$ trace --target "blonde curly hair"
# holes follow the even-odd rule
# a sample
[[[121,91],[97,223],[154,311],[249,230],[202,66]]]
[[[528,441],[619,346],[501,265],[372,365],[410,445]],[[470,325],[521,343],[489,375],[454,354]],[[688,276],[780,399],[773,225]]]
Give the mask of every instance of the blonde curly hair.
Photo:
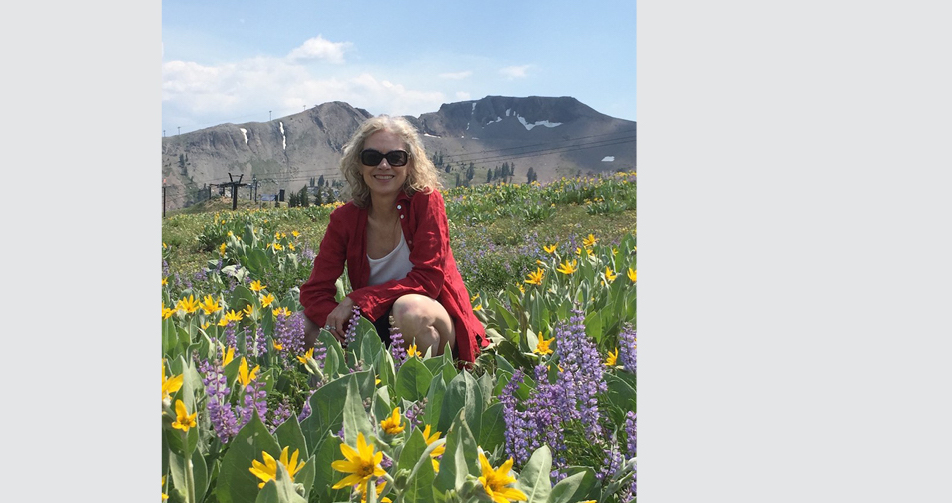
[[[360,153],[367,138],[379,131],[386,131],[397,135],[403,140],[409,153],[407,177],[403,187],[404,192],[410,197],[417,192],[429,192],[443,188],[438,170],[427,156],[421,139],[415,128],[403,117],[382,114],[365,120],[344,147],[340,165],[340,169],[348,185],[353,202],[359,207],[364,208],[370,206],[370,191],[361,173]]]

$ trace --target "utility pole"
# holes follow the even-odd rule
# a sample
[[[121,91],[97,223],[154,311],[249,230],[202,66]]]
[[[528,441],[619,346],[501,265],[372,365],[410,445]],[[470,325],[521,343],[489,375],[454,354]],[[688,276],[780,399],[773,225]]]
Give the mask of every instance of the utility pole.
[[[166,179],[163,179],[162,193],[163,197],[163,210],[162,217],[165,218],[166,214]]]

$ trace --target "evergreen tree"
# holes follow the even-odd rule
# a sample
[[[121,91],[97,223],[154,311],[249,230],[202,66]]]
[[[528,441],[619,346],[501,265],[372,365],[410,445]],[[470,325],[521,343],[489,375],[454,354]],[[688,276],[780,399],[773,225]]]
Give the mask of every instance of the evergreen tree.
[[[527,172],[527,183],[531,183],[537,179],[537,176],[533,168],[534,167],[530,167]]]
[[[323,187],[325,184],[325,180],[323,175],[320,175],[317,182],[317,186],[319,187]]]
[[[318,206],[322,205],[324,203],[323,200],[323,191],[324,193],[323,187],[318,187],[314,199],[314,204]]]
[[[299,204],[303,207],[308,207],[310,204],[309,198],[308,189],[307,185],[305,185],[300,189],[298,198],[299,200]]]
[[[296,192],[291,192],[288,196],[287,202],[289,208],[297,207],[298,205],[298,196]]]
[[[486,183],[491,183],[493,179],[493,171],[491,170],[487,170],[487,178]]]
[[[474,163],[470,162],[469,166],[466,171],[466,181],[468,182],[472,180],[474,178],[475,174],[475,168]]]

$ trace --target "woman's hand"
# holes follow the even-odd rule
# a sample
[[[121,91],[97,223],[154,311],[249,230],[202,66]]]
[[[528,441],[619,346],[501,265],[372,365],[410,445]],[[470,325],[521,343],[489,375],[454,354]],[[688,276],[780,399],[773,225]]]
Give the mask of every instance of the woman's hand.
[[[343,345],[345,341],[345,337],[347,325],[350,319],[353,315],[354,302],[350,298],[345,296],[339,304],[328,315],[326,319],[326,324],[323,328],[328,331]]]

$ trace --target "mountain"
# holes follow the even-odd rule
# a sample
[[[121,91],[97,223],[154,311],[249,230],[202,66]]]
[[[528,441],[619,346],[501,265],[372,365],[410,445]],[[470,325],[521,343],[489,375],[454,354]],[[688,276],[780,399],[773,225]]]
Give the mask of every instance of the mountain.
[[[475,173],[471,184],[486,183],[488,172],[505,164],[514,168],[513,181],[525,183],[530,166],[542,184],[569,175],[636,170],[636,122],[603,115],[572,97],[514,97],[488,96],[478,100],[443,104],[437,112],[425,113],[418,117],[405,116],[422,134],[427,153],[438,161],[447,187],[455,186],[457,172],[463,181],[471,163]],[[175,209],[191,205],[225,189],[223,184],[240,181],[239,198],[251,197],[254,193],[250,183],[257,182],[257,196],[297,191],[323,175],[326,182],[342,179],[338,166],[342,148],[361,122],[373,114],[344,102],[328,102],[299,113],[265,122],[234,124],[229,123],[166,138],[162,142],[162,171],[166,208]]]

